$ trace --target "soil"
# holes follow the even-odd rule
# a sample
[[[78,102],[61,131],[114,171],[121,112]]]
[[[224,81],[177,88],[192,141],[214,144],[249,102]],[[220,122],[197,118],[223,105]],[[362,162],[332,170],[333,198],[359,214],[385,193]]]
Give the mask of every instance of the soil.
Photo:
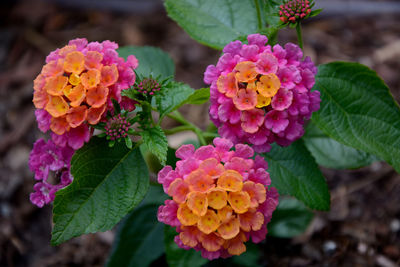
[[[58,47],[64,46],[69,40],[78,37],[85,37],[90,41],[113,40],[122,45],[148,45],[160,47],[171,55],[176,64],[176,79],[189,84],[194,88],[204,87],[203,73],[207,65],[215,63],[220,53],[195,42],[167,16],[160,1],[118,1],[130,7],[125,9],[106,5],[107,1],[98,1],[98,7],[90,6],[91,1],[72,1],[67,5],[62,1],[4,1],[0,3],[0,217],[0,266],[104,266],[116,231],[87,235],[73,239],[57,247],[50,247],[51,217],[51,205],[40,209],[30,203],[29,196],[35,182],[27,163],[33,142],[42,135],[36,126],[32,101],[32,81],[38,75],[48,53]],[[386,163],[378,162],[362,169],[341,171],[322,168],[332,194],[331,212],[318,212],[307,231],[302,235],[293,239],[282,239],[269,237],[263,245],[262,266],[377,266],[388,267],[400,265],[400,176]],[[310,56],[318,64],[336,60],[357,61],[374,69],[388,85],[392,94],[400,101],[400,17],[394,13],[378,13],[360,17],[343,8],[342,12],[332,13],[307,22],[304,27],[305,54]],[[205,129],[208,124],[208,106],[186,108],[187,118]],[[295,31],[289,29],[282,32],[279,37],[280,42],[296,41]],[[379,1],[383,5],[387,2]]]

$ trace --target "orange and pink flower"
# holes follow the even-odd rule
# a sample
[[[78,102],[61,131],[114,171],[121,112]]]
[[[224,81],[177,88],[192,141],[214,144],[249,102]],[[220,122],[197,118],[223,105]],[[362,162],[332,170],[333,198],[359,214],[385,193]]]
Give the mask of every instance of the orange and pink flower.
[[[233,145],[228,139],[216,138],[214,142],[214,146],[208,145],[195,150],[193,145],[184,145],[176,151],[176,157],[181,158],[174,171],[171,166],[163,167],[158,176],[158,181],[163,184],[164,190],[173,200],[167,200],[158,210],[158,220],[175,228],[178,234],[174,240],[179,246],[185,249],[191,248],[201,251],[203,256],[209,259],[239,255],[246,251],[245,243],[251,238],[253,242],[258,243],[264,239],[267,232],[266,226],[270,219],[278,203],[278,194],[275,188],[269,187],[270,183],[269,175],[266,170],[267,164],[262,157],[258,156],[253,160],[254,150],[247,145],[237,144],[234,151],[230,151]]]
[[[135,83],[135,74],[133,70],[138,66],[138,60],[133,56],[129,56],[126,61],[117,55],[118,44],[109,41],[88,43],[86,39],[76,39],[70,41],[68,45],[52,52],[46,59],[46,64],[34,82],[34,89],[33,102],[36,108],[40,111],[40,115],[37,119],[40,126],[48,125],[40,128],[46,131],[50,129],[55,135],[64,136],[71,147],[78,150],[88,140],[87,135],[83,136],[83,140],[69,140],[78,136],[70,133],[72,129],[85,128],[87,133],[89,125],[95,125],[103,118],[106,111],[112,109],[112,98],[121,103],[121,91],[127,89]],[[55,138],[54,142],[61,138]]]

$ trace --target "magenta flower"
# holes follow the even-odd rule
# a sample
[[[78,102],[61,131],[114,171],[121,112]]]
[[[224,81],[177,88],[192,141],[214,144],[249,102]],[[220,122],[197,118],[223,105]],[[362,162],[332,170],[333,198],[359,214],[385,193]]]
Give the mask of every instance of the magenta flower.
[[[35,192],[30,195],[31,202],[39,207],[41,207],[53,201],[55,196],[55,192],[71,183],[73,178],[70,173],[70,162],[75,149],[68,146],[65,141],[64,146],[60,146],[51,140],[47,142],[43,139],[39,139],[35,143],[29,158],[29,167],[35,174],[35,179],[41,182],[36,183],[34,187]],[[54,173],[55,178],[60,180],[57,184],[51,184],[49,180],[50,171]]]
[[[282,89],[277,92],[277,93],[273,98],[271,102],[271,105],[273,109],[280,111],[282,111],[286,109],[292,104],[293,96],[293,92],[289,90]]]
[[[275,133],[279,133],[286,129],[289,123],[289,121],[287,118],[287,113],[284,111],[278,111],[274,110],[267,113],[265,121],[265,127]]]
[[[311,90],[315,82],[315,76],[317,69],[309,58],[302,59],[303,55],[302,51],[297,45],[289,43],[284,46],[277,45],[273,47],[266,45],[268,38],[259,34],[248,35],[248,45],[236,40],[226,46],[216,66],[208,66],[204,75],[204,82],[210,85],[210,119],[217,125],[219,134],[235,143],[245,143],[252,144],[254,149],[258,152],[267,152],[270,148],[270,144],[274,142],[283,145],[288,145],[302,136],[304,132],[303,128],[304,122],[310,118],[312,113],[318,110],[320,101],[319,92]]]
[[[254,110],[244,111],[242,112],[241,121],[241,125],[244,130],[248,133],[254,133],[258,131],[259,127],[263,124],[264,120],[264,113],[262,110],[258,109],[252,109]]]

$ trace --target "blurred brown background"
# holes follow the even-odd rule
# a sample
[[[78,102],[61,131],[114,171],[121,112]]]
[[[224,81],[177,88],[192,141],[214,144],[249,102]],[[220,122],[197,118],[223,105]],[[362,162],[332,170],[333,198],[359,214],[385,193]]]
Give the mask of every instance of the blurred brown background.
[[[123,45],[150,45],[159,47],[170,53],[177,66],[176,79],[188,83],[195,88],[203,87],[202,77],[206,66],[216,62],[219,52],[197,44],[167,16],[160,0],[107,0],[9,1],[1,0],[0,5],[0,198],[0,266],[103,266],[114,237],[114,231],[78,237],[56,248],[49,245],[51,226],[51,206],[39,210],[28,201],[34,182],[33,175],[29,170],[27,162],[33,142],[42,135],[36,127],[32,102],[32,81],[40,71],[47,54],[56,48],[63,46],[71,39],[84,36],[90,41],[113,40]],[[293,240],[270,238],[262,245],[263,252],[262,265],[269,266],[375,266],[390,267],[400,265],[400,177],[385,163],[375,163],[359,170],[341,171],[323,169],[332,193],[332,207],[330,213],[318,213],[305,234]],[[318,6],[326,8],[318,18],[307,22],[304,27],[305,54],[310,55],[317,64],[337,60],[356,61],[367,65],[376,71],[385,80],[398,102],[400,97],[400,1],[321,1],[316,0]],[[204,128],[208,123],[207,106],[186,108],[188,118]],[[294,30],[284,30],[279,37],[281,42],[296,41]]]

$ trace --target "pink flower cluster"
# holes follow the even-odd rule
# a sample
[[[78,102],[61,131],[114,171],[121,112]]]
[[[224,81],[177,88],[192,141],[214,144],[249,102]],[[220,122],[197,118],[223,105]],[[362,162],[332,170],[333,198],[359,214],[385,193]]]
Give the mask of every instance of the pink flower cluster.
[[[118,114],[109,119],[106,124],[105,129],[105,133],[109,136],[111,140],[115,140],[120,138],[124,138],[128,136],[128,132],[129,128],[131,125],[125,116],[123,116],[120,114]]]
[[[152,96],[153,95],[161,90],[161,87],[158,82],[154,79],[150,78],[145,78],[147,79],[144,79],[138,84],[133,87],[140,93],[144,95],[148,95]]]
[[[257,155],[253,161],[254,150],[247,145],[237,143],[232,151],[233,143],[227,139],[215,138],[212,145],[203,146],[195,150],[194,145],[183,145],[176,152],[176,156],[181,159],[176,164],[175,170],[170,166],[166,166],[158,173],[158,182],[162,184],[165,192],[174,199],[165,201],[158,211],[158,220],[175,228],[178,233],[174,240],[180,248],[187,249],[193,248],[201,252],[203,257],[210,259],[224,258],[243,253],[246,249],[244,242],[251,240],[255,243],[263,241],[267,233],[267,224],[270,220],[273,212],[278,204],[278,194],[275,188],[268,188],[271,182],[267,169],[268,165],[262,157]]]
[[[126,107],[127,110],[133,110],[135,102],[125,97],[121,98],[121,91],[130,88],[135,82],[136,76],[133,70],[138,66],[138,62],[135,56],[131,55],[125,60],[117,54],[118,44],[107,40],[101,43],[97,42],[88,42],[85,38],[70,40],[68,45],[49,54],[46,59],[46,65],[43,69],[41,74],[37,77],[34,83],[35,92],[34,101],[36,107],[38,102],[46,100],[35,95],[47,84],[46,75],[54,72],[53,69],[61,68],[59,63],[64,61],[71,52],[83,54],[85,58],[92,60],[84,66],[90,69],[93,68],[101,69],[102,66],[109,67],[107,66],[115,67],[116,72],[113,77],[103,77],[106,79],[116,78],[116,82],[108,86],[105,106],[109,111],[113,111],[112,98],[119,103],[123,100],[121,106]],[[57,134],[52,130],[52,135],[53,141],[57,144],[62,144],[66,143],[73,148],[78,149],[83,146],[84,142],[88,142],[89,138],[89,125],[86,123],[79,123],[79,126],[69,127],[69,125],[63,122],[58,128],[64,128],[68,130],[59,131],[63,134]],[[44,108],[38,108],[35,112],[39,128],[43,133],[50,129],[55,129],[56,121]],[[101,115],[103,120],[107,112],[104,108],[99,114],[91,114],[87,113],[88,120],[92,125],[94,121],[99,121],[99,119],[93,120],[89,116]],[[79,82],[79,76],[70,75],[77,80],[75,81],[70,77],[71,82],[75,83]],[[81,121],[84,114],[77,112],[77,116]],[[91,59],[95,54],[98,58]],[[98,97],[103,96],[99,93]]]
[[[272,47],[266,44],[268,40],[265,36],[258,34],[248,35],[248,44],[244,44],[240,41],[231,42],[223,49],[223,53],[216,66],[210,64],[205,71],[204,82],[210,85],[210,119],[219,127],[219,134],[235,143],[247,143],[253,145],[254,150],[261,153],[269,151],[271,143],[276,142],[281,145],[286,146],[301,137],[304,133],[303,125],[305,120],[309,119],[313,111],[319,110],[320,96],[318,91],[310,92],[315,82],[315,76],[317,69],[309,57],[302,59],[303,55],[302,51],[297,45],[289,43],[282,47],[278,44]]]
[[[66,145],[62,147],[57,145],[51,140],[46,143],[45,139],[40,139],[35,142],[33,149],[30,154],[29,163],[29,167],[35,174],[35,178],[38,182],[34,185],[34,192],[30,194],[30,198],[31,202],[39,207],[42,207],[54,200],[56,191],[70,184],[73,178],[70,172],[70,163],[74,150],[70,146]],[[58,184],[54,184],[49,181],[50,179],[59,180]]]
[[[280,20],[284,23],[294,23],[304,18],[311,13],[311,8],[314,4],[313,5],[313,1],[305,0],[292,0],[288,1],[285,1],[284,4],[280,5],[280,12],[279,10]]]

